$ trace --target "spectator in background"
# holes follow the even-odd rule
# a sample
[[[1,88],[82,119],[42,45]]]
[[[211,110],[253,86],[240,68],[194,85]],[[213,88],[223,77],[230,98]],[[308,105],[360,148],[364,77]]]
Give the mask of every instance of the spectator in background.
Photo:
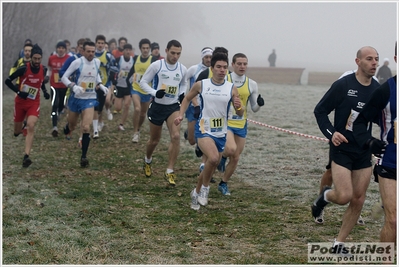
[[[275,66],[276,60],[276,56],[275,49],[273,49],[271,54],[269,55],[268,59],[270,66],[271,67],[275,67],[276,65]]]
[[[392,73],[390,68],[388,67],[389,63],[389,59],[388,58],[384,58],[384,62],[383,64],[379,69],[376,76],[377,77],[380,84],[382,84],[388,80],[388,79],[392,77]]]
[[[160,53],[159,48],[160,50],[159,44],[155,42],[154,41],[151,45],[151,54],[154,59],[154,60],[163,59],[165,58],[160,55]]]

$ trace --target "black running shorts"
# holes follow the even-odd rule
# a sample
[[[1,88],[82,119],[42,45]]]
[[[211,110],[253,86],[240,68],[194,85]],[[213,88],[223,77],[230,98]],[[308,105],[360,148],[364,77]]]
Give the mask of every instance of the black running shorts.
[[[162,126],[163,122],[167,120],[169,116],[175,112],[180,110],[180,104],[178,103],[173,104],[169,105],[164,105],[155,103],[153,100],[149,106],[149,108],[147,114],[149,121],[154,124],[158,126]]]
[[[339,147],[330,147],[331,151],[331,160],[335,162],[335,163],[348,169],[352,171],[353,170],[358,170],[370,167],[372,166],[371,154],[369,151],[365,150],[358,151],[354,152],[349,152],[340,150]]]

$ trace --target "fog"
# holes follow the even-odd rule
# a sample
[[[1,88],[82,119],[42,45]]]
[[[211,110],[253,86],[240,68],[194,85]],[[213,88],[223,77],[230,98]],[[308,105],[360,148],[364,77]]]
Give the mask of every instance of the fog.
[[[44,49],[43,64],[46,65],[48,57],[59,39],[69,39],[74,47],[78,39],[85,36],[94,40],[97,34],[103,34],[109,39],[125,36],[138,52],[138,42],[143,38],[160,43],[162,56],[168,40],[178,39],[183,47],[180,61],[188,67],[200,61],[200,50],[206,46],[225,46],[229,51],[230,56],[241,51],[249,57],[249,66],[268,67],[267,57],[276,48],[277,58],[276,67],[302,67],[308,71],[341,72],[356,68],[354,61],[358,48],[368,45],[375,47],[379,53],[382,62],[383,58],[390,58],[390,68],[396,72],[397,67],[393,60],[394,44],[397,39],[398,11],[396,3],[346,2],[342,3],[292,2],[256,2],[214,3],[210,2],[162,3],[69,3],[6,3],[2,2],[3,34],[3,76],[8,74],[9,69],[15,61],[25,39],[30,38]]]

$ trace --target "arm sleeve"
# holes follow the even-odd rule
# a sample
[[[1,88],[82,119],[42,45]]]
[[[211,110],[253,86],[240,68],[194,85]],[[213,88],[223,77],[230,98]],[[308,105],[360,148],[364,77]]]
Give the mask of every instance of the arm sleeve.
[[[258,86],[256,82],[251,79],[249,79],[249,83],[250,93],[249,101],[251,106],[251,110],[254,112],[255,112],[259,111],[260,107],[257,103],[257,99],[259,94],[258,93]]]
[[[179,89],[179,95],[184,94],[182,93],[186,93],[186,91],[190,88],[187,88],[189,83],[188,82],[186,77],[187,75],[187,68],[184,66],[182,66],[182,71],[183,77],[180,84]]]
[[[15,71],[5,80],[5,84],[13,91],[16,93],[19,91],[19,88],[18,88],[14,85],[12,81],[16,79],[17,77],[21,77],[25,72],[26,70],[26,66],[24,65],[20,67]]]
[[[316,118],[319,127],[321,131],[327,139],[331,140],[332,136],[336,130],[329,119],[328,115],[344,100],[345,93],[344,95],[339,88],[343,87],[342,83],[345,79],[341,79],[333,83],[333,84],[320,101],[316,106],[314,110],[314,114]]]
[[[69,79],[69,77],[79,68],[80,62],[78,60],[74,60],[69,66],[65,72],[64,75],[62,75],[61,81],[63,82],[65,86],[67,86],[72,82]]]
[[[156,61],[149,66],[146,71],[142,77],[140,81],[140,87],[147,93],[155,97],[156,89],[152,88],[149,84],[154,78],[160,68],[160,65],[162,61],[158,60],[160,61]]]
[[[377,121],[380,113],[385,108],[389,101],[390,94],[389,85],[383,88],[381,87],[373,92],[369,100],[365,105],[353,124],[353,134],[357,143],[360,147],[364,147],[368,139],[370,139],[371,135],[368,130],[367,130],[369,126],[369,122]]]
[[[209,75],[209,70],[210,72],[209,68],[201,72],[198,76],[196,80],[197,81],[195,82],[200,81],[204,79],[207,79]]]
[[[63,76],[65,72],[73,61],[76,59],[73,55],[72,57],[69,57],[64,63],[59,71],[59,77],[63,78],[61,77]]]

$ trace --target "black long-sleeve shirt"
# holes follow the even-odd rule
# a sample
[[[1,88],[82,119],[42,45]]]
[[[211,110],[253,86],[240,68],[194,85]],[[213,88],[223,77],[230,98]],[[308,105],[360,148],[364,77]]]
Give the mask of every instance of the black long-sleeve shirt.
[[[27,66],[25,65],[24,65],[20,67],[14,72],[5,80],[5,84],[12,90],[16,93],[20,90],[19,89],[16,85],[13,84],[13,80],[14,80],[19,77],[23,76],[26,70]],[[32,65],[31,67],[31,71],[36,74],[39,72],[40,68],[34,68]],[[44,81],[41,86],[42,91],[45,92],[47,91],[45,85]],[[46,75],[47,71],[47,67],[43,66],[44,76]]]
[[[344,135],[347,139],[349,143],[343,143],[339,146],[341,150],[350,151],[356,151],[361,149],[355,139],[352,132],[353,122],[354,121],[374,90],[379,87],[379,83],[372,78],[370,85],[366,86],[359,83],[356,77],[356,73],[353,73],[342,78],[334,82],[330,88],[315,107],[314,112],[318,125],[323,134],[331,141],[333,134],[337,131]],[[334,123],[333,125],[328,116],[334,110]],[[371,126],[366,130],[371,132]]]

